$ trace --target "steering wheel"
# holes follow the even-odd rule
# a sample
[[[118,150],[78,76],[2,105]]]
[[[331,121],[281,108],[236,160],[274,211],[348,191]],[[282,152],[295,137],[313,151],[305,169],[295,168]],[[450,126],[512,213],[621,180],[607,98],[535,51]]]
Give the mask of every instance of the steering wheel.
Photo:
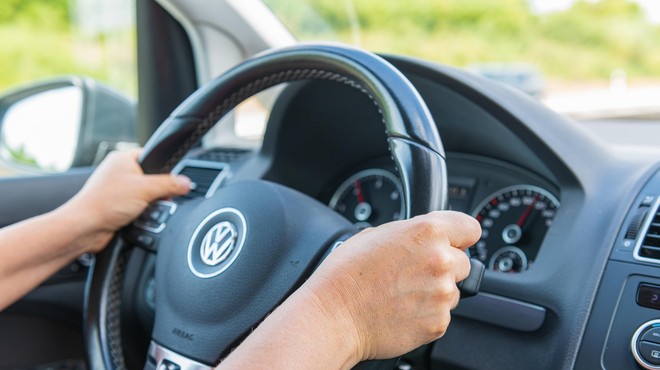
[[[178,204],[156,238],[157,248],[155,283],[158,294],[152,338],[144,369],[212,369],[271,311],[308,278],[322,259],[339,239],[358,231],[346,219],[310,197],[282,185],[257,179],[232,183],[219,188],[213,196]],[[406,218],[445,208],[447,200],[446,171],[443,146],[435,124],[423,100],[408,80],[388,62],[371,53],[347,46],[303,44],[266,53],[248,60],[200,88],[176,109],[146,144],[140,162],[145,173],[168,173],[215,123],[238,104],[257,93],[280,83],[303,80],[326,80],[352,87],[367,95],[380,113],[391,153],[402,182]],[[124,370],[120,315],[121,292],[128,252],[132,246],[119,234],[96,259],[87,288],[85,337],[90,369]],[[376,367],[391,366],[384,362],[374,362]],[[142,231],[147,236],[155,236],[148,231]]]

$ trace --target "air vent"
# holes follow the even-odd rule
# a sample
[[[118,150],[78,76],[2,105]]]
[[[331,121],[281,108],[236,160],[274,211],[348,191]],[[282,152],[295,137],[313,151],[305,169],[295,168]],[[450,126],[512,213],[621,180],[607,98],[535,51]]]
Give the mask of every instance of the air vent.
[[[651,209],[652,210],[646,219],[642,230],[646,231],[642,235],[635,251],[635,257],[636,259],[649,262],[660,263],[660,213],[658,207],[660,203],[660,197]]]
[[[233,163],[243,159],[254,151],[243,149],[221,148],[212,148],[204,151],[196,156],[197,159],[202,160],[217,162],[228,163]]]
[[[220,185],[229,172],[229,166],[223,163],[210,162],[193,160],[187,160],[180,163],[172,172],[186,176],[192,180],[194,185],[191,191],[187,195],[177,198],[183,200],[187,200],[202,197],[210,197]]]

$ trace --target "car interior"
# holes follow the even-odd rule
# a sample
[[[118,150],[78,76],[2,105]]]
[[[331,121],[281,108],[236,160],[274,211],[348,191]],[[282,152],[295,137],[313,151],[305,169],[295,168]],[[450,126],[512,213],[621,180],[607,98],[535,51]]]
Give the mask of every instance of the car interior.
[[[84,255],[0,314],[0,369],[211,369],[306,278],[337,242],[342,242],[361,229],[439,209],[459,210],[476,218],[482,226],[482,237],[467,253],[485,267],[477,295],[466,294],[454,311],[448,332],[441,338],[397,359],[359,364],[364,369],[660,369],[660,183],[660,146],[612,145],[590,129],[552,111],[530,95],[462,69],[404,55],[370,53],[338,44],[296,43],[261,1],[136,0],[138,79],[138,105],[112,100],[113,107],[136,109],[135,128],[123,128],[120,136],[105,140],[122,142],[132,134],[145,150],[141,158],[144,171],[185,174],[197,185],[189,195],[156,203],[116,238],[100,256]],[[26,176],[0,178],[0,228],[52,210],[76,194],[94,168],[85,166],[58,173],[30,173]],[[239,208],[248,217],[229,215],[240,230],[277,229],[280,234],[248,236],[257,250],[242,253],[221,286],[186,256],[190,244],[206,231],[204,224],[223,207]],[[245,100],[268,106],[262,142],[235,135],[232,124]],[[261,273],[240,264],[249,255],[274,270]],[[247,299],[226,303],[238,288],[224,289],[228,283],[247,291]],[[14,101],[0,97],[0,118]],[[211,303],[219,307],[213,318],[202,318]],[[97,158],[97,150],[75,158]],[[654,133],[634,132],[641,141]],[[301,261],[301,268],[291,270],[291,260]],[[106,96],[90,87],[88,96]],[[105,134],[99,126],[90,131]]]

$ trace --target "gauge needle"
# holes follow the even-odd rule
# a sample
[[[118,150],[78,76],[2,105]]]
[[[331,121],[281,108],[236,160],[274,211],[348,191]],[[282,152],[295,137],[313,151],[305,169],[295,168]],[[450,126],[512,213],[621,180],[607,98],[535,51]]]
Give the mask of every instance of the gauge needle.
[[[535,204],[539,198],[538,196],[539,195],[535,196],[532,202],[525,210],[521,216],[518,220],[516,224],[522,229],[522,227],[526,220],[527,220],[533,209]]]
[[[354,186],[357,194],[358,203],[365,203],[365,199],[364,194],[362,189],[360,180],[356,180],[354,183]]]

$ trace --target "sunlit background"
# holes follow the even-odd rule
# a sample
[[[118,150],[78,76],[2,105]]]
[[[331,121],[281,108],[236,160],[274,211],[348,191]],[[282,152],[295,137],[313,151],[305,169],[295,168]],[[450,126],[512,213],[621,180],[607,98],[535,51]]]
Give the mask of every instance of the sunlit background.
[[[1,0],[0,5],[0,94],[10,88],[38,80],[73,74],[91,77],[117,88],[128,96],[135,97],[137,93],[137,81],[135,35],[135,17],[134,0]]]
[[[660,123],[660,0],[655,0],[381,0],[262,0],[299,41],[328,40],[349,43],[377,52],[403,54],[464,68],[470,71],[513,86],[581,124],[604,126],[618,119],[624,119],[631,128]],[[0,8],[0,95],[30,83],[63,75],[77,75],[90,77],[106,84],[132,99],[137,97],[136,36],[134,0],[1,0]],[[253,117],[266,117],[265,106],[251,103],[242,106],[236,128],[238,136],[259,138],[264,124],[252,124]],[[621,126],[616,125],[607,135],[617,136]],[[646,145],[656,145],[654,139]]]
[[[660,111],[653,100],[660,92],[655,86],[660,84],[660,1],[654,0],[468,0],[418,0],[396,1],[368,0],[264,0],[300,40],[335,40],[355,44],[377,52],[404,54],[462,67],[516,86],[544,100],[554,109],[577,118],[597,118],[619,114],[611,109],[613,104],[649,111],[648,103],[652,101],[655,114]]]

